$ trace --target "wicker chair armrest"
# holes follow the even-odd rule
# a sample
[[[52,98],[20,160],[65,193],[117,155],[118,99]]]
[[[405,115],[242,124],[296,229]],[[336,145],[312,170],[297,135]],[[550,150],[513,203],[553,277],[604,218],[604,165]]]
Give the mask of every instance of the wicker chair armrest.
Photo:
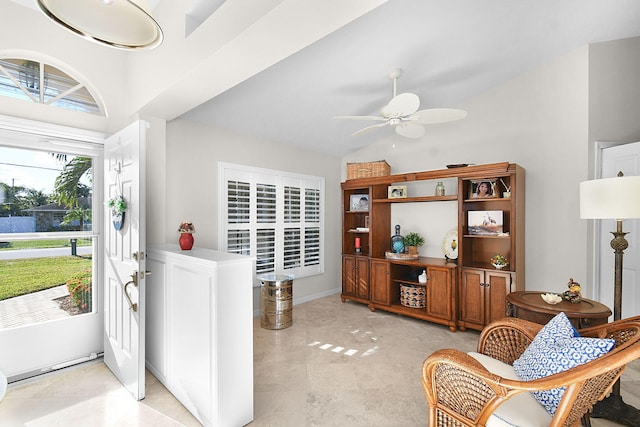
[[[491,323],[484,328],[480,336],[478,344],[478,352],[511,365],[518,359],[533,340],[535,336],[543,326],[526,320],[515,318],[503,318]]]
[[[430,425],[438,425],[435,421],[439,416],[470,426],[484,425],[491,415],[499,405],[513,396],[528,389],[525,382],[508,380],[490,372],[478,361],[464,352],[452,349],[442,349],[431,354],[423,363],[422,380],[423,387],[429,407],[429,415]],[[518,383],[523,383],[524,388],[518,387]]]
[[[593,337],[614,339],[616,342],[616,347],[620,347],[630,341],[636,342],[635,337],[640,331],[637,326],[640,325],[640,316],[623,319],[602,325],[595,326],[579,330],[580,335],[586,337]]]
[[[484,425],[493,412],[504,402],[519,393],[567,387],[553,421],[552,425],[572,425],[578,421],[582,415],[592,408],[593,404],[604,397],[621,374],[626,364],[640,356],[640,345],[636,345],[640,339],[640,335],[636,335],[633,339],[604,356],[580,366],[546,377],[530,381],[511,380],[492,373],[482,366],[476,359],[461,351],[450,349],[439,350],[431,354],[423,363],[422,382],[424,391],[429,407],[429,419],[432,426],[438,424],[434,420],[444,417],[448,420],[470,426]],[[640,330],[640,324],[635,324],[634,328]]]

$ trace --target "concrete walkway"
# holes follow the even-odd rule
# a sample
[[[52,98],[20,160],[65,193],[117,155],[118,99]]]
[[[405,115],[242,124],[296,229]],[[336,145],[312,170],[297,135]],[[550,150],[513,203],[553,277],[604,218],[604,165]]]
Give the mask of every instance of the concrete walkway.
[[[41,291],[0,301],[0,329],[11,328],[34,323],[39,323],[62,318],[69,317],[69,313],[59,307],[56,298],[67,296],[68,292],[66,285],[62,285],[51,288]]]

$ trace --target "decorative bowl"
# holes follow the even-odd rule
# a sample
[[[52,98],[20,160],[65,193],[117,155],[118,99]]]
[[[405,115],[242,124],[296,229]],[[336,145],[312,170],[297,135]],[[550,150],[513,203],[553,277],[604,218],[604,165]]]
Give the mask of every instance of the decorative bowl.
[[[500,270],[506,267],[509,264],[502,264],[492,263],[493,267],[499,270]]]
[[[551,293],[546,293],[541,295],[542,298],[546,303],[554,305],[562,301],[563,300],[561,296],[557,294]]]

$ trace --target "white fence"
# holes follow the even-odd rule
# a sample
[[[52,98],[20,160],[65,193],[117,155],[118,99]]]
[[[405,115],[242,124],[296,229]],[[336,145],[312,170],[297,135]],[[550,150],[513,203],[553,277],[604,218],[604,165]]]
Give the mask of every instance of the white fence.
[[[36,232],[36,226],[35,217],[30,216],[28,217],[0,217],[0,233],[17,233]]]

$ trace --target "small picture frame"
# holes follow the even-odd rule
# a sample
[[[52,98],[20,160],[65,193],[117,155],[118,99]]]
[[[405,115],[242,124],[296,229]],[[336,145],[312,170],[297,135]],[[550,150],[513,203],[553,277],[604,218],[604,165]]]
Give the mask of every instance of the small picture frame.
[[[350,211],[369,211],[369,194],[351,194],[350,197]]]
[[[364,226],[365,228],[369,228],[370,226],[370,219],[368,215],[366,217],[365,215],[364,222]]]
[[[396,186],[389,186],[388,189],[388,198],[390,199],[405,198],[407,197],[407,186],[398,185]]]
[[[481,180],[471,180],[469,187],[469,198],[495,198],[499,197],[498,192],[496,179],[485,179]]]

